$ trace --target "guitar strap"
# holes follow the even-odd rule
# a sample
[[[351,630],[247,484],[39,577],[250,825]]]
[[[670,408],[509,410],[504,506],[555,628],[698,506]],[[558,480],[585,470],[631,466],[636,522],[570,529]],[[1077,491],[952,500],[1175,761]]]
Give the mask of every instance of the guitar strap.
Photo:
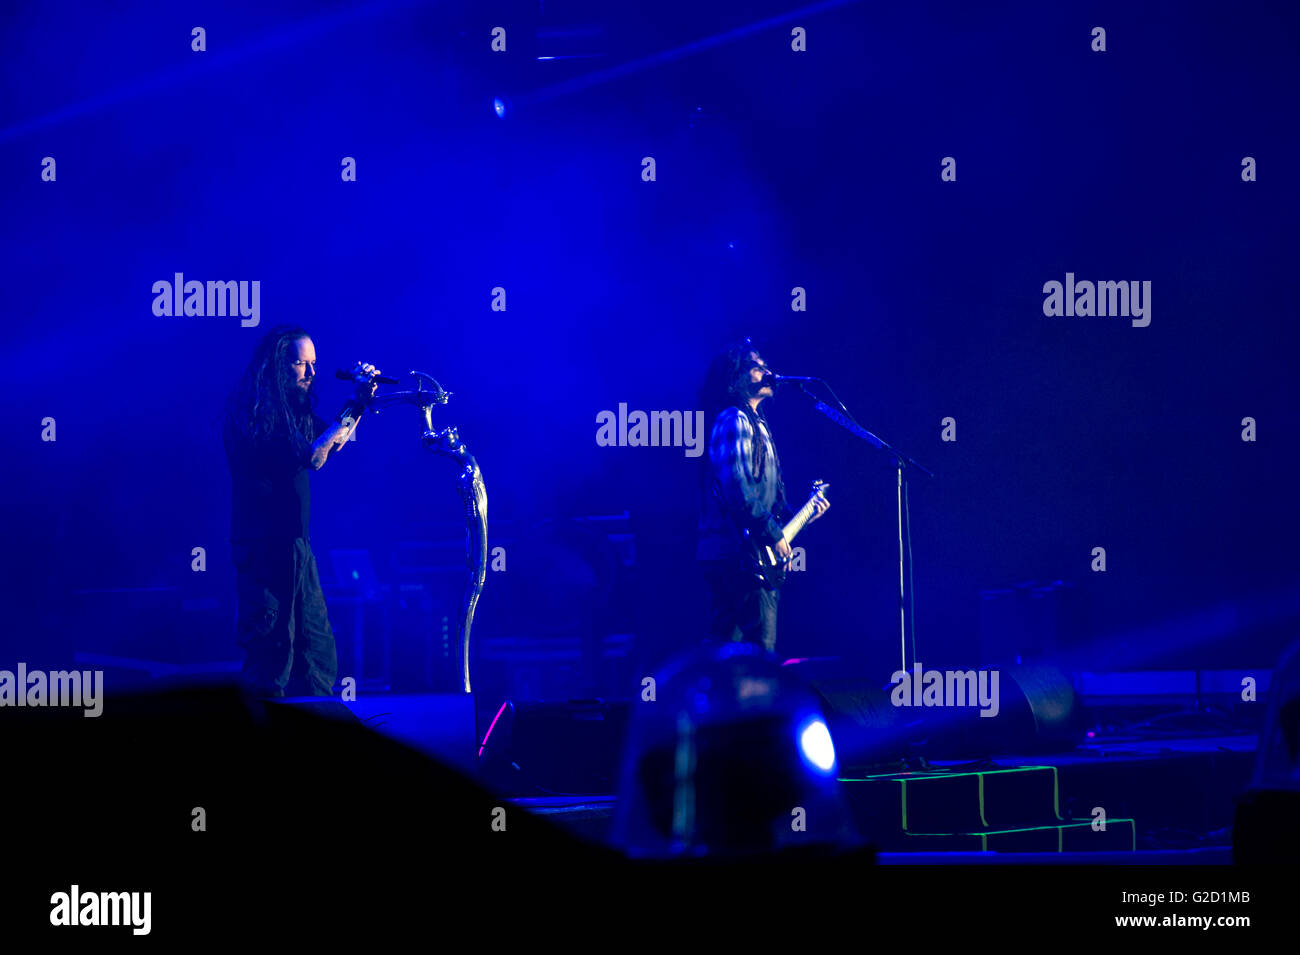
[[[784,523],[791,515],[786,496],[782,470],[774,439],[766,419],[760,419],[764,430],[768,449],[771,453],[771,458],[776,468],[777,478],[777,494],[774,503],[774,511],[778,520]]]

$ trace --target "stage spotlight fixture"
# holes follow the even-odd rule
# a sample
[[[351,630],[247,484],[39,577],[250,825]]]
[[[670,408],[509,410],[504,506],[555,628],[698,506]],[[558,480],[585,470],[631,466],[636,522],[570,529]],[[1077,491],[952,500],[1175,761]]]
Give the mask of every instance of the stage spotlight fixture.
[[[835,746],[816,697],[798,675],[755,646],[742,642],[693,650],[670,663],[655,676],[656,700],[634,704],[625,748],[612,836],[614,844],[634,858],[711,859],[774,857],[788,853],[830,855],[857,850],[862,844],[845,806],[836,773]]]
[[[819,717],[814,717],[805,721],[798,734],[800,750],[805,762],[821,774],[833,775],[835,770],[835,752],[833,742],[827,724]]]

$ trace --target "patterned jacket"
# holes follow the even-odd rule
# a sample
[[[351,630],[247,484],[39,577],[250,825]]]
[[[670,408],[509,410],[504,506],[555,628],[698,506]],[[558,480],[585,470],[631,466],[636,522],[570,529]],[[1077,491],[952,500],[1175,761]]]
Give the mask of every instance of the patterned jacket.
[[[772,544],[782,536],[782,520],[789,516],[779,462],[769,428],[760,416],[733,406],[723,410],[714,422],[709,445],[709,479],[706,483],[699,527],[697,557],[702,560],[727,560],[739,553],[741,529],[747,529],[761,543]]]

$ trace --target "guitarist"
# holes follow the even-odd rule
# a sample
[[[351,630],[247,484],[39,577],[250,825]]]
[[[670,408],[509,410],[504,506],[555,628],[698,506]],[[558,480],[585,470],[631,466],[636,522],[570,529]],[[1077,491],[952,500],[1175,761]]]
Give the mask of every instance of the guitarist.
[[[702,408],[715,413],[708,456],[702,467],[702,504],[697,551],[708,593],[708,633],[712,639],[726,641],[748,640],[774,653],[779,590],[767,586],[745,567],[744,556],[749,543],[770,546],[781,562],[791,559],[790,543],[783,537],[782,522],[790,518],[778,456],[761,405],[774,394],[774,377],[749,338],[718,355],[710,366],[701,395]],[[821,516],[830,504],[818,497],[812,521]]]

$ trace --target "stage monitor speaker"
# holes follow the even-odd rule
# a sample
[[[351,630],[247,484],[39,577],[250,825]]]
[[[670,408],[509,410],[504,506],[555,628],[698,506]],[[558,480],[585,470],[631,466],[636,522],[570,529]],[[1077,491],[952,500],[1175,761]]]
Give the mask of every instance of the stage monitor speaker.
[[[837,761],[841,772],[854,771],[888,770],[890,763],[900,761],[912,754],[909,738],[897,708],[892,705],[887,688],[882,688],[860,679],[814,679],[808,684],[820,701],[836,751]]]
[[[998,675],[997,716],[983,717],[979,705],[954,706],[894,705],[894,685],[875,686],[867,680],[839,679],[810,679],[810,684],[821,700],[842,770],[883,770],[891,763],[920,755],[933,760],[978,760],[998,754],[1037,754],[1072,750],[1084,736],[1079,709],[1070,679],[1058,668],[1041,664],[996,668]]]
[[[618,770],[632,703],[625,701],[578,700],[563,702],[505,702],[490,725],[478,754],[480,778],[485,785],[503,795],[535,797],[557,795],[615,795],[618,783]]]

